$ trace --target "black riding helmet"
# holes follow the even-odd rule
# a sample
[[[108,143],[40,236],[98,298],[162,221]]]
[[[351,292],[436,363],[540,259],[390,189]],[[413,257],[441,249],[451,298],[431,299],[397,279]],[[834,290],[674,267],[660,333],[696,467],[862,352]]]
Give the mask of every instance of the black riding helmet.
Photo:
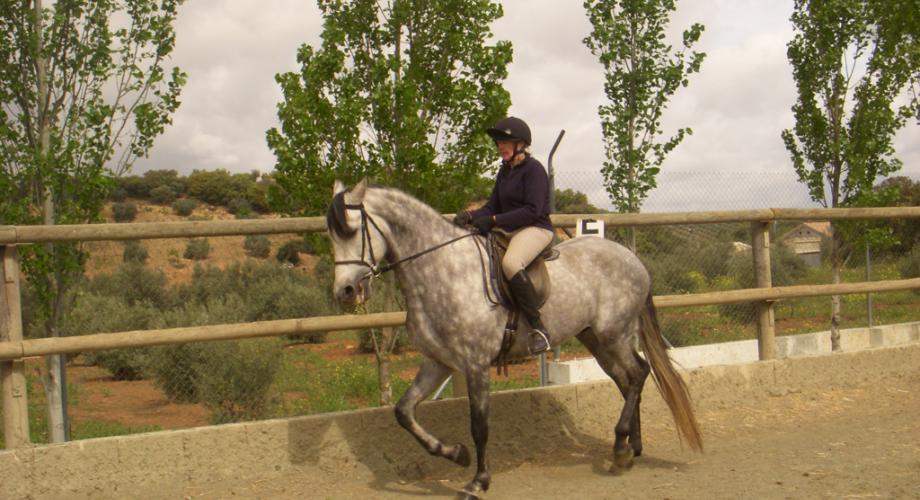
[[[529,127],[524,121],[519,118],[513,117],[507,117],[500,120],[491,128],[487,130],[488,135],[494,140],[515,140],[524,142],[527,146],[531,145],[531,132]]]

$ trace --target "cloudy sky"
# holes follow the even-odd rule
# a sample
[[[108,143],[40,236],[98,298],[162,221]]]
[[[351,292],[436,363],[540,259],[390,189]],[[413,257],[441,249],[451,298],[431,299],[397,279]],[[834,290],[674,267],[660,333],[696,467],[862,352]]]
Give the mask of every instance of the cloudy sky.
[[[676,92],[662,122],[667,131],[690,126],[694,132],[668,158],[658,178],[659,186],[645,203],[643,211],[713,210],[770,207],[815,206],[797,182],[779,133],[793,124],[790,108],[795,100],[795,90],[785,52],[792,33],[789,21],[793,1],[733,0],[682,0],[670,22],[675,46],[681,31],[696,21],[706,28],[695,49],[707,53],[701,72],[691,77],[690,86]],[[194,169],[226,169],[233,172],[272,171],[275,159],[265,144],[265,130],[277,125],[276,106],[282,97],[273,75],[298,69],[294,58],[301,43],[318,44],[322,23],[314,2],[307,0],[190,0],[180,8],[173,61],[190,75],[172,126],[157,142],[148,159],[138,161],[134,171],[171,168],[187,174]],[[496,38],[513,42],[514,58],[506,85],[512,96],[511,114],[527,119],[534,133],[533,154],[545,162],[559,130],[566,134],[553,160],[558,186],[585,191],[596,205],[608,204],[598,171],[605,158],[596,107],[604,102],[602,68],[581,41],[591,31],[580,0],[503,0],[505,16],[492,26]],[[905,165],[903,174],[920,179],[920,128],[913,124],[900,132],[895,145]]]

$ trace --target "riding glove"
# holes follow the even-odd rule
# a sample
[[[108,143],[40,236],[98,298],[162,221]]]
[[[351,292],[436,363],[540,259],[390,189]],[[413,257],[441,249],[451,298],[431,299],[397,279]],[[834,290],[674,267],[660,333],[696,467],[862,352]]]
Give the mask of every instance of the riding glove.
[[[482,216],[478,217],[472,221],[473,226],[477,228],[480,234],[484,236],[488,234],[490,231],[496,224],[494,217],[490,215],[491,216]]]
[[[470,212],[466,210],[458,212],[453,219],[453,223],[458,226],[462,227],[470,223],[472,218]]]

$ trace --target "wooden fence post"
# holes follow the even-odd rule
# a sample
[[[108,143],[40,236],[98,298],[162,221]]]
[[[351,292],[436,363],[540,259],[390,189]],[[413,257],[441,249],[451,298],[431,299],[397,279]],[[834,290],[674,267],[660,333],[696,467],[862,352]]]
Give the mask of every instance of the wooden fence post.
[[[769,234],[770,222],[753,222],[752,227],[752,248],[755,285],[759,288],[768,288],[772,287],[770,252],[770,239]],[[774,314],[772,301],[761,301],[756,303],[758,318],[758,342],[759,360],[776,359]]]
[[[23,360],[13,360],[0,362],[0,386],[2,391],[3,425],[5,447],[9,449],[22,447],[30,444],[27,396],[27,385]],[[23,332],[21,315],[19,262],[15,246],[0,246],[0,256],[2,260],[0,267],[0,342],[21,341]]]

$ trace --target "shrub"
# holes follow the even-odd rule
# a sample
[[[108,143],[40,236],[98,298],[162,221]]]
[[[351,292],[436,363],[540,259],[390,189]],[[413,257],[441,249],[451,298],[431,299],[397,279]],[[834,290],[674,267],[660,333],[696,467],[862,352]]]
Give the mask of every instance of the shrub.
[[[258,258],[266,258],[270,255],[271,245],[270,241],[267,236],[261,235],[249,235],[245,238],[243,246],[244,248],[250,256]]]
[[[103,296],[115,297],[131,306],[141,303],[148,303],[157,308],[168,308],[176,302],[173,295],[166,287],[166,279],[162,271],[148,268],[141,264],[133,262],[127,262],[118,267],[113,273],[99,275],[85,286],[86,290],[90,293]]]
[[[808,274],[808,267],[800,257],[781,244],[775,244],[770,246],[771,262],[771,286],[791,286]],[[730,285],[735,288],[752,288],[756,286],[753,270],[752,255],[746,252],[734,254],[728,261],[728,275],[734,278]],[[757,320],[756,303],[737,303],[735,304],[722,304],[717,307],[721,315],[740,323],[749,323]],[[726,289],[727,282],[721,281],[723,285],[720,289]]]
[[[898,268],[901,279],[907,279],[920,277],[920,247],[915,247],[898,262]],[[912,291],[916,294],[920,294],[920,289],[915,289]]]
[[[109,195],[109,199],[114,202],[124,202],[127,198],[127,192],[124,188],[120,187],[116,187]]]
[[[281,364],[282,349],[278,339],[269,338],[215,343],[202,346],[207,355],[207,363],[199,366],[197,389],[199,399],[211,412],[211,423],[216,424],[256,419],[266,415],[269,404],[269,392]]]
[[[113,218],[117,222],[129,222],[135,219],[137,212],[137,206],[132,202],[117,202],[112,205]]]
[[[191,215],[194,209],[197,208],[198,204],[197,200],[190,198],[184,198],[176,200],[174,203],[173,201],[172,207],[176,214],[183,216],[187,216]]]
[[[249,261],[242,264],[235,263],[222,270],[215,266],[196,266],[190,283],[182,286],[178,293],[181,301],[186,304],[204,304],[217,300],[224,300],[228,297],[238,297],[241,304],[238,311],[244,321],[259,321],[296,318],[331,314],[333,307],[328,287],[310,276],[295,270],[285,269],[273,264],[254,261]],[[291,340],[305,340],[311,342],[321,342],[325,340],[326,333],[315,333],[304,336],[293,336]]]
[[[150,191],[150,200],[155,203],[164,204],[169,204],[175,202],[177,196],[175,191],[170,187],[166,185],[160,185]]]
[[[156,385],[174,402],[199,402],[199,383],[203,371],[213,366],[216,362],[209,357],[210,343],[192,343],[179,345],[164,346],[153,350],[148,365],[148,370]],[[245,321],[242,300],[236,295],[229,295],[223,298],[218,298],[198,303],[183,302],[181,306],[164,311],[158,319],[157,328],[172,328],[215,324],[236,323]]]
[[[137,241],[126,241],[123,253],[123,262],[131,262],[141,264],[145,264],[149,256],[148,251],[144,245]]]
[[[297,239],[293,240],[290,240],[282,245],[278,250],[276,254],[276,259],[280,262],[284,263],[285,262],[295,265],[300,263],[299,253],[311,253],[313,249],[309,242],[303,239]]]
[[[209,242],[207,238],[194,238],[188,241],[183,256],[185,259],[196,260],[204,260],[208,258],[210,247]]]
[[[227,204],[227,209],[230,213],[235,215],[239,218],[244,218],[252,214],[252,207],[246,199],[238,198],[230,200]]]
[[[141,330],[153,328],[160,313],[150,302],[141,302],[129,303],[119,296],[81,293],[62,321],[61,331],[65,335],[83,335],[99,333]],[[128,348],[85,353],[84,358],[88,364],[100,366],[110,372],[115,380],[136,380],[144,377],[150,354],[149,348]]]
[[[276,339],[252,339],[240,341],[188,344],[158,348],[152,354],[148,369],[157,384],[172,401],[203,403],[210,411],[213,424],[260,418],[267,413],[269,402],[268,394],[281,363],[281,343]],[[222,299],[211,299],[204,303],[187,303],[181,308],[170,311],[162,316],[162,327],[174,327],[194,325],[246,322],[244,301],[237,295],[230,295]]]

